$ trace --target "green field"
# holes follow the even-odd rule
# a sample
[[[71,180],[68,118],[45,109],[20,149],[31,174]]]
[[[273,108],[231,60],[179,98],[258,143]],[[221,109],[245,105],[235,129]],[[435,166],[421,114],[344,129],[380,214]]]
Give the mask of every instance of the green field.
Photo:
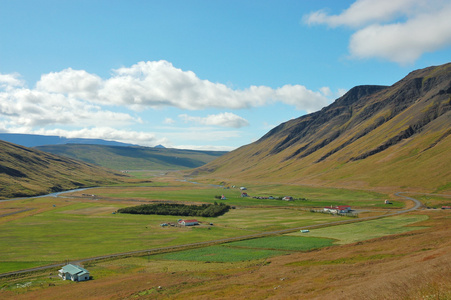
[[[185,182],[177,182],[162,186],[162,183],[154,182],[144,187],[137,187],[133,189],[120,188],[122,187],[95,190],[95,194],[106,197],[123,198],[131,198],[153,200],[159,200],[163,199],[173,201],[195,202],[212,203],[219,200],[214,197],[222,194],[228,199],[224,201],[227,205],[246,206],[265,206],[308,207],[321,207],[333,205],[350,205],[354,207],[369,208],[387,208],[383,201],[389,197],[384,194],[372,192],[356,190],[350,190],[334,188],[315,188],[303,186],[271,184],[267,185],[250,185],[246,191],[250,197],[241,197],[241,190],[238,188],[224,188],[216,184],[196,184]],[[286,201],[269,199],[255,199],[252,197],[270,197],[268,196],[278,197],[291,196],[297,199],[304,198],[307,200]],[[400,208],[404,207],[403,201],[395,201],[391,200],[392,204],[389,208]]]
[[[279,250],[302,251],[308,251],[314,249],[330,246],[333,244],[334,240],[332,239],[313,237],[306,237],[290,236],[284,235],[286,236],[274,236],[241,241],[228,243],[225,245],[232,247],[253,248],[274,249]]]
[[[438,195],[413,195],[416,199],[420,200],[424,205],[424,206],[432,208],[439,208],[439,209],[443,206],[451,206],[451,197],[443,195],[444,196]]]
[[[192,261],[213,262],[236,262],[254,260],[287,254],[287,252],[276,250],[242,248],[228,247],[220,245],[222,246],[213,246],[196,249],[181,251],[167,254],[151,256],[151,260],[158,260],[162,259],[167,260]]]
[[[349,224],[334,226],[311,230],[309,234],[310,236],[336,239],[336,244],[346,244],[370,239],[388,235],[401,233],[427,228],[423,226],[409,226],[415,223],[427,220],[429,218],[424,215],[404,215],[400,216],[397,216]],[[298,233],[289,234],[289,236],[296,236],[305,235],[305,233]]]
[[[0,203],[2,211],[19,210],[26,208],[31,210],[14,215],[0,218],[0,273],[59,262],[139,250],[153,249],[191,243],[217,240],[226,238],[326,223],[350,218],[310,212],[302,207],[321,206],[328,204],[348,204],[366,207],[377,207],[387,195],[368,192],[326,188],[316,189],[308,187],[273,185],[249,185],[247,191],[250,195],[267,196],[281,196],[288,195],[309,200],[283,201],[279,200],[240,198],[241,191],[237,188],[226,189],[208,184],[196,184],[181,181],[149,182],[142,186],[120,186],[91,189],[88,193],[94,193],[96,198],[71,198],[69,193],[66,198],[36,198]],[[291,236],[271,237],[233,243],[221,247],[222,254],[233,250],[238,260],[242,259],[249,260],[243,253],[251,251],[256,258],[287,253],[283,251],[302,251],[331,245],[331,239],[339,239],[339,244],[412,229],[401,226],[422,220],[412,217],[407,221],[401,217],[395,221],[387,221],[379,220],[351,225],[336,226],[312,231],[308,237],[295,237]],[[140,201],[159,200],[188,203],[212,203],[218,200],[213,196],[225,194],[228,199],[220,202],[236,206],[224,215],[214,218],[197,218],[201,225],[193,227],[160,227],[161,223],[175,223],[182,216],[136,215],[112,213],[118,209]],[[74,193],[79,196],[86,191]],[[339,234],[341,229],[343,236]]]
[[[204,225],[186,228],[169,227],[161,228],[160,223],[173,222],[182,217],[172,216],[111,214],[118,209],[127,205],[119,202],[103,203],[94,201],[84,202],[62,198],[36,198],[27,200],[20,200],[2,204],[17,207],[35,207],[36,209],[23,214],[30,214],[24,217],[20,214],[4,219],[0,226],[0,269],[4,272],[57,262],[144,249],[148,249],[213,240],[279,229],[283,229],[327,222],[346,218],[281,208],[249,208],[233,209],[224,215],[216,218],[197,218]]]
[[[165,254],[151,256],[151,260],[158,260],[162,259],[167,260],[194,261],[225,262],[236,262],[262,259],[280,255],[288,254],[292,251],[306,251],[333,245],[333,240],[331,239],[308,237],[282,236],[273,236],[269,237],[259,238],[229,243],[217,246],[213,246],[197,249],[188,250]]]

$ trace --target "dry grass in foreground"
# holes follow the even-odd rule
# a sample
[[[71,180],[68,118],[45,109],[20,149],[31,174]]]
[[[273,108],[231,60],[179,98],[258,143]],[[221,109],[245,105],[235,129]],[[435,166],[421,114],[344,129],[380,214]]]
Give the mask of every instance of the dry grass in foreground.
[[[210,269],[205,262],[197,269],[180,262],[178,269],[164,267],[164,262],[149,262],[142,258],[142,265],[122,274],[118,273],[82,283],[71,283],[58,286],[47,287],[34,291],[0,291],[0,298],[29,299],[73,299],[77,298],[92,299],[330,299],[451,299],[451,268],[450,211],[423,211],[430,219],[414,225],[430,227],[421,230],[379,238],[347,245],[330,247],[306,253],[295,253],[255,263],[224,264],[222,268],[215,264]]]

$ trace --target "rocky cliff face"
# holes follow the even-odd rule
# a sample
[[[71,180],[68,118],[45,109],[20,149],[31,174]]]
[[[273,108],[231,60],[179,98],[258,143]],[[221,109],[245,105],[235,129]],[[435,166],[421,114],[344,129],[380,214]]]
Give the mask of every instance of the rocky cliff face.
[[[449,183],[451,161],[442,150],[451,148],[450,136],[451,131],[451,64],[414,71],[392,86],[357,86],[330,105],[317,112],[288,121],[274,128],[256,142],[236,150],[206,166],[206,169],[216,171],[212,174],[224,176],[230,172],[249,178],[269,178],[274,179],[283,174],[292,174],[290,181],[300,183],[309,181],[334,183],[345,182],[344,178],[361,181],[365,184],[373,184],[374,179],[382,184],[414,186],[420,182],[415,165],[422,165],[427,169],[436,168],[434,174],[446,175],[444,180],[438,180],[435,184],[428,180],[426,185],[440,187]],[[416,180],[381,183],[381,175],[370,168],[376,165],[386,172],[394,168],[403,168]],[[357,163],[370,169],[356,177],[355,169]],[[436,161],[442,159],[446,163],[438,167]],[[264,175],[262,169],[274,170]]]

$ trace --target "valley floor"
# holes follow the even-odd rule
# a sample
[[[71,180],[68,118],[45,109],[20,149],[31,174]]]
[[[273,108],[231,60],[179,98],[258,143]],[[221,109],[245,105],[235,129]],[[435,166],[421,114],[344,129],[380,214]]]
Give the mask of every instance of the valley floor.
[[[0,298],[5,299],[246,299],[451,299],[451,263],[450,210],[434,209],[421,209],[397,216],[351,224],[311,230],[307,236],[300,232],[179,252],[155,255],[93,261],[85,264],[93,276],[93,280],[77,283],[59,280],[54,270],[19,275],[0,279]],[[34,239],[35,245],[49,246],[47,258],[57,255],[60,245],[54,242],[70,232],[65,228],[55,228],[49,234],[46,223],[76,222],[96,225],[92,230],[77,238],[90,252],[74,250],[72,255],[87,255],[93,251],[104,252],[110,239],[117,244],[122,240],[136,247],[151,247],[153,241],[183,245],[183,239],[209,238],[219,234],[229,236],[237,230],[244,233],[265,231],[329,221],[330,216],[300,210],[296,203],[274,202],[275,206],[249,206],[254,200],[228,197],[237,203],[246,205],[215,220],[214,227],[202,226],[195,229],[165,229],[158,226],[167,216],[144,216],[112,215],[115,209],[154,197],[163,199],[168,189],[179,198],[186,186],[182,184],[181,190],[172,184],[160,183],[147,188],[122,188],[95,191],[97,199],[71,198],[29,200],[0,206],[6,212],[20,212],[0,218],[3,241],[10,241],[11,249],[4,248],[0,265],[16,267],[36,259],[32,250],[17,242],[16,234]],[[381,195],[360,193],[356,195],[348,194],[346,200],[364,206],[365,201],[373,206],[380,202]],[[197,187],[192,196],[185,191],[185,201],[192,202],[200,197],[207,201],[211,198],[211,190]],[[309,192],[313,196],[321,191],[318,202],[322,205],[326,198],[335,198],[337,191],[318,190]],[[107,224],[111,224],[109,231],[98,231]],[[428,201],[445,201],[441,199],[428,199]],[[63,242],[76,242],[73,238]],[[118,193],[123,201],[116,199]],[[32,206],[33,210],[22,211]],[[378,207],[375,212],[382,213]]]

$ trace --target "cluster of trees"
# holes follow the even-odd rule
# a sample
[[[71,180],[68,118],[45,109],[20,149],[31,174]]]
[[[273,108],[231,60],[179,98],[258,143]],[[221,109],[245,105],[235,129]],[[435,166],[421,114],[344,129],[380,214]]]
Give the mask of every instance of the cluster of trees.
[[[117,213],[140,214],[170,215],[179,216],[187,216],[210,217],[214,217],[222,215],[229,211],[230,206],[223,203],[219,204],[215,202],[214,204],[191,205],[177,204],[165,204],[167,203],[159,204],[147,204],[119,209]]]

